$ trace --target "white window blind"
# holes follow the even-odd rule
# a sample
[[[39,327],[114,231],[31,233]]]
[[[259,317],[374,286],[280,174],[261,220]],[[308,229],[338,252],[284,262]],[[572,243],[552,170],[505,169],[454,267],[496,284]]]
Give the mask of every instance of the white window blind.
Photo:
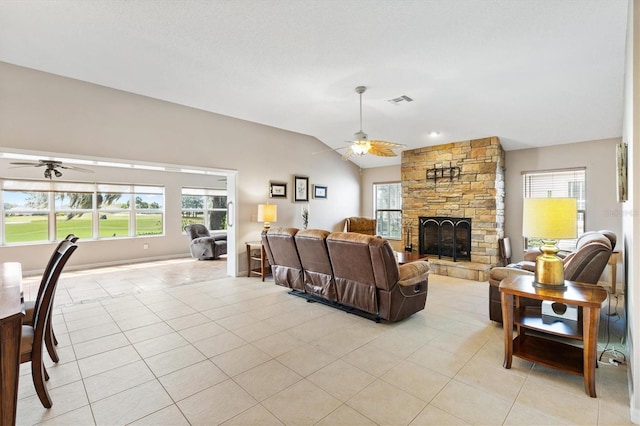
[[[527,171],[522,173],[523,177],[523,198],[542,198],[546,197],[561,198],[576,198],[578,211],[577,218],[577,224],[578,236],[582,235],[585,231],[586,197],[586,168],[573,168],[569,169],[564,169],[540,171]],[[571,250],[575,249],[577,239],[560,240],[557,246],[562,250]],[[526,240],[526,247],[527,249],[532,242],[532,246],[537,242]]]

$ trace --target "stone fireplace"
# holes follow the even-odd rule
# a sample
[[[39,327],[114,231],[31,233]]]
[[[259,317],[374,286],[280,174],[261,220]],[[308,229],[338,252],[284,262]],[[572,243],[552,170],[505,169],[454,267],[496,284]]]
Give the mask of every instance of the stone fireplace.
[[[403,152],[401,170],[403,205],[403,236],[411,228],[412,246],[420,250],[425,238],[420,231],[421,218],[469,219],[468,249],[449,251],[449,255],[427,254],[433,273],[484,281],[489,269],[499,263],[498,239],[504,236],[504,152],[497,137],[485,138],[420,148]],[[449,250],[452,243],[445,241],[445,251]]]

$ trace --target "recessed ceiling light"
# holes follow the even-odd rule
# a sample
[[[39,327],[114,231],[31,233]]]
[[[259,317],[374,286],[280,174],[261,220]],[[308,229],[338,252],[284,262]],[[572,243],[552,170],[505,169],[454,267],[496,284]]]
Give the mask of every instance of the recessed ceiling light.
[[[440,132],[436,131],[431,131],[428,136],[435,137],[440,135]]]

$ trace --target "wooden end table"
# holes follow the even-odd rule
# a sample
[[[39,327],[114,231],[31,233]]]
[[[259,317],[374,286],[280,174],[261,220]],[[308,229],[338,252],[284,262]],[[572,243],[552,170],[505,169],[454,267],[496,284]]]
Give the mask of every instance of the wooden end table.
[[[248,274],[247,276],[257,275],[262,277],[262,281],[264,281],[266,276],[271,273],[271,268],[268,261],[265,250],[261,241],[245,242],[246,247]],[[253,267],[254,261],[259,263],[258,267]]]
[[[533,287],[533,276],[516,276],[503,279],[499,286],[502,307],[505,351],[503,367],[509,369],[514,355],[527,360],[574,374],[583,376],[585,392],[592,397],[596,397],[595,382],[595,371],[597,360],[597,338],[600,316],[600,307],[607,297],[606,290],[597,285],[569,281],[565,281],[566,288],[556,289]],[[519,297],[557,302],[582,307],[582,318],[575,321],[553,317],[542,317],[540,307],[520,306]],[[545,337],[544,335],[559,336],[583,341],[582,348]],[[525,334],[529,329],[543,334],[539,335]],[[513,339],[513,329],[515,323],[518,335]]]
[[[396,251],[395,254],[399,265],[401,265],[412,262],[418,260],[427,260],[427,259],[426,255],[421,254],[407,251],[399,252]]]

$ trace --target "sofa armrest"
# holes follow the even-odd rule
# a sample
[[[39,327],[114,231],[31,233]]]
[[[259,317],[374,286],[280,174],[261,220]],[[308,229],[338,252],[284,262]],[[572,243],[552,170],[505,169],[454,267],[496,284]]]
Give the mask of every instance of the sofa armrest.
[[[525,275],[533,275],[533,272],[527,270],[511,266],[506,267],[495,267],[491,269],[489,274],[490,280],[489,278],[490,283],[498,283],[505,278],[516,276]]]
[[[398,284],[402,286],[412,286],[427,279],[430,268],[428,261],[419,261],[410,262],[399,266],[399,277]]]
[[[540,249],[536,248],[531,248],[533,249],[528,249],[524,254],[523,260],[528,261],[535,262],[537,257],[541,254],[541,253]]]
[[[516,264],[512,265],[509,266],[512,267],[523,270],[533,272],[535,272],[535,265],[536,265],[535,261],[521,261]]]

